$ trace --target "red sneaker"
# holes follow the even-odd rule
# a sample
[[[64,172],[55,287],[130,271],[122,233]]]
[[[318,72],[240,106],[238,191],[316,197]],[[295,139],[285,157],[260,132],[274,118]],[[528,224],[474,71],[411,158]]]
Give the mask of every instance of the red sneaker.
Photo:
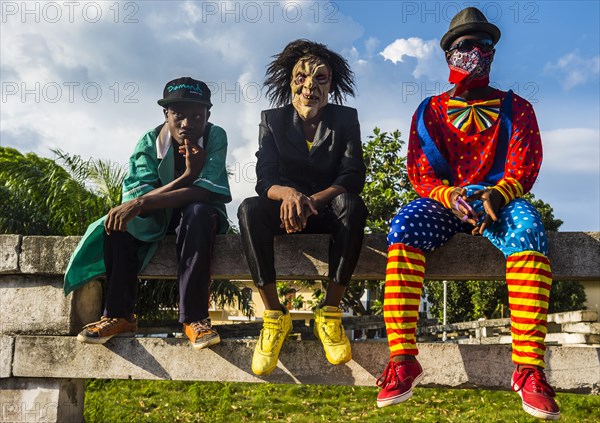
[[[552,388],[547,382],[543,371],[533,367],[524,367],[519,373],[518,368],[514,371],[511,382],[512,389],[519,394],[522,400],[522,406],[524,411],[535,417],[547,420],[558,420],[560,416],[560,410],[554,398],[556,394]]]
[[[382,388],[377,397],[377,405],[379,408],[404,402],[412,397],[413,389],[423,378],[424,374],[423,370],[419,362],[416,360],[406,360],[398,362],[390,361],[381,377],[377,380],[377,385]]]

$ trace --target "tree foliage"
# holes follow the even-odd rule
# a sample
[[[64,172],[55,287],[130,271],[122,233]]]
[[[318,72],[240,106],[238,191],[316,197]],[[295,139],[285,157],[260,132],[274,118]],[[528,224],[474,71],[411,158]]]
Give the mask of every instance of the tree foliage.
[[[409,181],[406,166],[406,158],[402,151],[406,141],[401,139],[401,133],[397,130],[390,133],[381,131],[377,126],[363,146],[363,153],[367,171],[366,182],[361,196],[364,200],[369,211],[367,222],[367,231],[371,233],[387,233],[389,220],[397,213],[400,208],[418,197]]]
[[[369,211],[366,229],[366,233],[387,233],[390,219],[396,214],[399,209],[417,197],[416,193],[411,186],[406,169],[406,158],[403,152],[405,141],[401,139],[401,131],[383,132],[376,127],[363,145],[363,154],[367,170],[365,186],[361,195]],[[382,292],[383,281],[375,280],[353,281],[348,287],[342,300],[344,306],[353,310],[356,315],[363,315],[382,311],[377,306],[372,310],[366,309],[360,300],[367,288],[372,292]]]
[[[12,148],[0,147],[0,198],[3,200],[0,207],[0,233],[16,233],[26,235],[82,235],[89,224],[107,212],[111,207],[120,203],[120,193],[124,172],[123,168],[113,163],[100,160],[83,160],[78,156],[71,156],[58,150],[53,151],[58,156],[56,160],[43,158],[31,153],[24,155]]]
[[[554,219],[554,212],[552,207],[547,203],[540,199],[536,199],[534,194],[531,192],[523,196],[523,198],[531,203],[537,210],[540,214],[542,221],[546,230],[550,232],[557,232],[559,228],[563,223],[563,221],[559,219]]]
[[[476,320],[480,318],[492,319],[491,318],[509,317],[508,291],[506,281],[449,281],[447,285],[447,322],[452,323]],[[584,304],[586,300],[585,291],[582,285],[575,281],[554,281],[550,292],[549,313],[554,313],[585,309]],[[425,287],[430,307],[429,311],[433,317],[443,321],[443,281],[425,281]]]
[[[586,300],[585,290],[579,282],[575,281],[554,281],[550,294],[549,313],[554,313],[578,310],[585,309],[584,304]]]
[[[447,288],[447,322],[452,323],[475,320],[482,318],[501,318],[504,310],[504,317],[508,317],[508,297],[507,286],[504,281],[448,281]],[[427,280],[424,284],[430,308],[429,313],[441,322],[443,318],[443,281],[433,281]]]

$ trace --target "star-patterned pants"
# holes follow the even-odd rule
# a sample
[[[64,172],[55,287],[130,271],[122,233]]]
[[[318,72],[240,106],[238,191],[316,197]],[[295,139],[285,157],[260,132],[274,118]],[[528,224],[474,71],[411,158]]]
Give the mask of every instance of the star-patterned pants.
[[[546,233],[539,214],[533,206],[523,199],[515,199],[500,210],[499,219],[483,233],[507,258],[506,277],[509,293],[509,303],[511,311],[511,329],[513,341],[513,361],[517,364],[530,364],[544,366],[546,324],[549,296],[552,280],[550,264],[546,256],[548,248]],[[403,207],[391,221],[388,236],[388,257],[384,303],[384,316],[391,355],[417,355],[416,338],[416,328],[426,262],[424,252],[429,252],[442,245],[458,232],[470,232],[472,226],[463,222],[440,203],[428,198],[420,198]],[[480,201],[471,205],[476,211],[483,210]],[[481,186],[471,186],[466,188],[469,195]]]

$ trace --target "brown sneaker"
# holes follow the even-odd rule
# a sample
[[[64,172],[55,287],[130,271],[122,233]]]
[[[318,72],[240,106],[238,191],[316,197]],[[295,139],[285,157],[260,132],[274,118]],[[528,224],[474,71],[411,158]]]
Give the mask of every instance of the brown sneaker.
[[[194,349],[201,349],[220,343],[220,336],[212,327],[210,319],[203,319],[205,320],[189,323],[190,324],[184,323],[183,328],[184,333],[190,341]]]
[[[82,331],[77,335],[77,340],[83,343],[98,344],[104,344],[114,336],[123,337],[133,336],[137,330],[137,320],[135,316],[130,320],[123,318],[111,318],[103,316],[100,321],[94,322],[84,326]]]

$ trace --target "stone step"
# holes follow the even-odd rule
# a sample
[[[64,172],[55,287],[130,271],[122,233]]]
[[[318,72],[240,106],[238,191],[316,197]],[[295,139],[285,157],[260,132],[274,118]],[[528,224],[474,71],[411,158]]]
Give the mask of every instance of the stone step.
[[[600,345],[600,335],[593,334],[573,333],[550,333],[546,335],[546,344],[569,345]],[[509,335],[502,335],[502,336],[462,339],[458,340],[459,344],[478,344],[487,345],[510,344],[512,343],[512,337]]]
[[[372,386],[386,367],[389,357],[389,350],[386,340],[352,341],[353,360],[343,365],[333,366],[327,362],[320,341],[285,341],[277,368],[270,376],[256,377],[250,369],[255,340],[224,340],[218,345],[199,351],[194,350],[186,339],[124,338],[113,338],[104,345],[89,345],[78,342],[74,336],[17,336],[14,341],[14,355],[12,366],[12,377],[151,379],[247,382],[258,382]],[[424,386],[508,388],[514,366],[511,361],[510,345],[467,345],[436,343],[419,344],[419,359],[425,370]],[[600,348],[549,346],[547,353],[547,376],[551,384],[560,390],[590,392],[598,380],[600,369]]]
[[[548,316],[548,321],[560,324],[566,323],[589,322],[594,322],[598,321],[598,312],[591,310],[580,310],[574,311],[550,314]]]
[[[573,333],[593,334],[597,335],[600,334],[600,322],[590,323],[585,323],[566,323],[562,325],[562,329],[564,332]]]
[[[589,334],[573,333],[556,333],[554,334],[547,334],[546,341],[548,343],[555,343],[560,345],[573,344],[600,344],[600,335]]]

